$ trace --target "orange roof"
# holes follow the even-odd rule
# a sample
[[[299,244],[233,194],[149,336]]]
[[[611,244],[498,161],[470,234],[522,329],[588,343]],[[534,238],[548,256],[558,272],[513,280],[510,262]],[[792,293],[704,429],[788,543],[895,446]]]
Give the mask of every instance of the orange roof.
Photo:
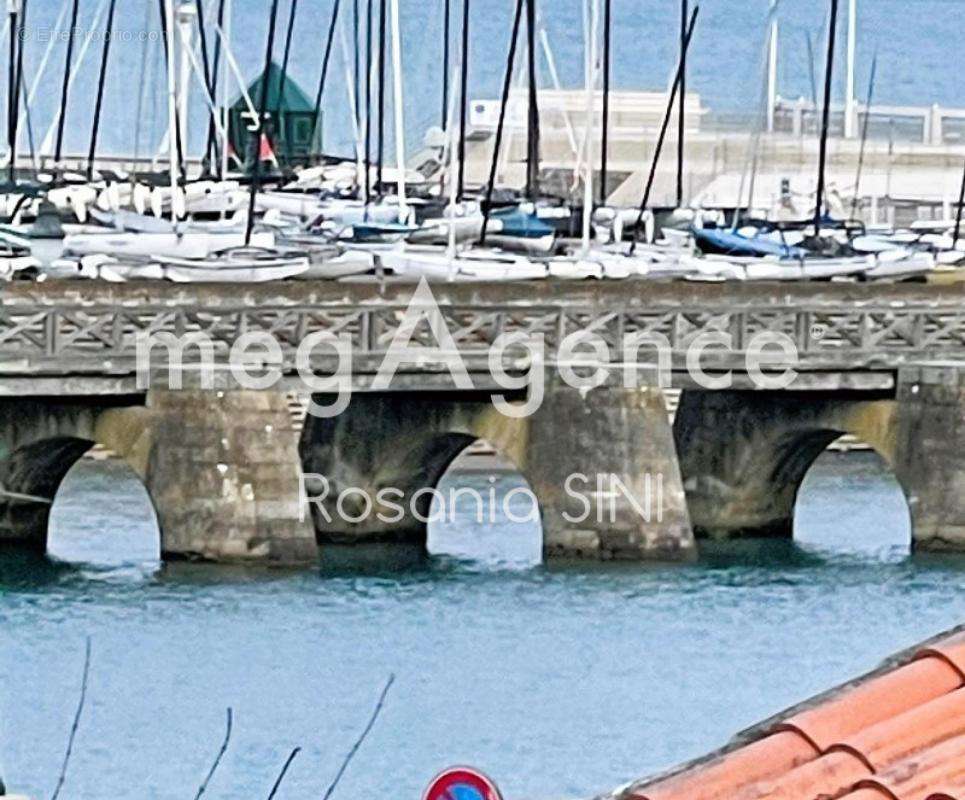
[[[618,793],[616,800],[866,800],[965,800],[965,627],[892,658],[873,673],[815,698],[740,735],[734,743],[722,750],[658,778],[634,784]]]

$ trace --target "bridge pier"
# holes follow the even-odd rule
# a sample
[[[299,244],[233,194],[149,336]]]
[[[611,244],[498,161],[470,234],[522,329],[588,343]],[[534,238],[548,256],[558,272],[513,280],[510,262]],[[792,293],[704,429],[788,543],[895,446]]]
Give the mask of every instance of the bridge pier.
[[[284,395],[270,392],[185,392],[151,391],[145,408],[143,396],[119,398],[111,405],[99,399],[65,401],[61,398],[34,398],[0,401],[0,544],[16,545],[43,553],[46,549],[50,509],[63,479],[75,463],[96,443],[101,443],[126,461],[141,478],[153,503],[159,523],[162,557],[274,563],[312,563],[318,555],[313,530],[302,500],[300,458]]]
[[[692,557],[695,551],[665,404],[660,390],[633,391],[598,389],[585,394],[568,387],[549,387],[543,404],[530,418],[510,419],[496,411],[487,394],[418,393],[376,393],[356,395],[346,412],[333,419],[310,419],[303,438],[302,451],[318,539],[323,544],[409,543],[425,548],[432,492],[455,458],[474,441],[483,439],[516,465],[533,490],[542,518],[545,555],[609,559],[679,559]]]
[[[165,557],[284,564],[313,563],[317,557],[317,547],[302,488],[302,476],[297,439],[284,394],[270,391],[151,391],[147,403],[150,421],[150,446],[145,458],[138,466],[155,505],[162,534],[162,550]]]
[[[546,555],[631,560],[651,559],[668,560],[690,559],[696,552],[674,443],[663,392],[659,389],[629,390],[604,386],[585,393],[563,385],[550,386],[543,404],[530,423],[526,473],[541,505]]]
[[[899,374],[895,472],[907,493],[911,510],[916,549],[932,551],[965,551],[965,363],[948,363],[939,365],[902,368]]]

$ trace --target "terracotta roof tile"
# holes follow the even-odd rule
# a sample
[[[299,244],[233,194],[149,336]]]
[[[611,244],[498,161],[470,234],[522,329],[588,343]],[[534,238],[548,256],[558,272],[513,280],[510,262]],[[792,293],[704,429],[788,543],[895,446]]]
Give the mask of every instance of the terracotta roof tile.
[[[888,800],[965,800],[965,631],[960,631],[897,657],[875,673],[821,697],[743,735],[736,744],[665,777],[634,785],[620,793],[618,800]]]
[[[676,800],[681,797],[690,800],[729,800],[740,788],[786,773],[797,766],[815,758],[819,754],[808,741],[796,733],[788,731],[776,733],[726,755],[698,771],[684,773],[661,782],[637,797],[647,800]]]
[[[965,736],[959,735],[896,763],[872,777],[857,784],[859,790],[846,796],[845,800],[864,800],[858,793],[864,791],[875,791],[891,800],[924,800],[937,790],[952,790],[965,785]]]
[[[919,650],[917,654],[918,658],[932,656],[943,658],[956,669],[965,681],[965,631],[948,637],[926,648]]]
[[[962,685],[963,680],[958,671],[943,658],[931,655],[922,657],[903,667],[870,680],[852,689],[843,691],[837,698],[791,717],[778,727],[796,730],[813,742],[818,749],[823,752],[840,740],[879,722],[886,720],[956,689]]]
[[[965,734],[965,690],[957,690],[869,728],[832,747],[832,749],[846,749],[862,757],[874,771],[881,771],[898,761],[953,737]]]

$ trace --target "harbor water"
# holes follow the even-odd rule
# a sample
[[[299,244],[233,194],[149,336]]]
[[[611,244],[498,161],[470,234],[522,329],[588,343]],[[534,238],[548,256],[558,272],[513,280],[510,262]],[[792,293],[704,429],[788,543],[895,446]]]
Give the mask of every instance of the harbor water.
[[[965,0],[877,0],[859,3],[856,72],[858,95],[864,98],[873,55],[878,54],[875,103],[898,105],[965,107],[965,84],[960,79],[960,43],[965,32]],[[100,153],[152,156],[159,150],[168,123],[157,2],[131,2],[118,5],[104,100],[104,126],[100,133]],[[752,118],[758,108],[769,0],[704,0],[688,63],[688,89],[700,94],[705,106],[714,111]],[[670,82],[678,49],[679,3],[673,0],[656,3],[613,0],[613,85],[615,89],[662,91]],[[410,154],[420,147],[427,127],[441,123],[443,0],[399,0],[402,31],[406,145]],[[29,123],[22,126],[21,151],[39,148],[59,102],[66,36],[60,0],[39,0],[29,5],[24,58],[31,93],[51,40],[55,40],[32,102]],[[828,4],[801,0],[781,0],[780,11],[779,91],[784,98],[812,97],[812,71],[806,41],[813,40],[815,85],[821,90]],[[473,0],[469,82],[470,98],[497,98],[500,92],[514,5],[512,0]],[[67,120],[66,153],[87,153],[98,74],[103,17],[94,25],[101,2],[81,2],[79,41],[91,40],[71,91]],[[579,0],[541,0],[540,12],[564,89],[583,86],[583,19]],[[332,0],[300,0],[290,59],[290,74],[314,99]],[[324,142],[327,152],[350,155],[354,143],[346,69],[353,62],[351,45],[343,50],[338,36],[324,101]],[[259,0],[233,0],[232,49],[245,80],[251,81],[263,68],[269,4]],[[198,82],[191,104],[191,152],[199,152],[208,128]],[[836,102],[843,102],[845,36],[841,33],[836,73]],[[460,2],[454,2],[453,51],[458,37]],[[352,2],[340,4],[350,39]],[[387,153],[394,157],[393,124],[386,124]],[[280,3],[280,30],[287,24],[289,2]],[[541,63],[541,86],[552,88],[548,67]],[[230,78],[230,99],[238,95],[237,80]],[[847,14],[842,6],[839,31],[845,31]],[[219,3],[206,2],[203,7],[214,14]],[[276,60],[281,61],[284,38],[280,36]],[[76,45],[75,61],[80,61],[81,44]]]
[[[193,796],[221,745],[226,707],[234,709],[234,727],[228,751],[206,794],[213,798],[266,796],[290,749],[302,746],[278,798],[320,797],[362,729],[389,674],[397,675],[383,713],[334,795],[416,798],[435,771],[453,762],[469,762],[491,773],[509,798],[585,797],[712,749],[744,727],[867,669],[892,652],[963,621],[963,559],[909,555],[907,505],[892,477],[872,454],[823,456],[808,478],[799,503],[794,540],[704,544],[700,561],[692,566],[541,565],[538,527],[503,522],[480,530],[462,508],[454,524],[432,528],[429,559],[408,553],[343,559],[330,552],[318,571],[285,572],[157,562],[157,529],[140,483],[116,463],[81,463],[68,478],[54,508],[49,560],[0,552],[0,770],[8,786],[36,797],[49,796],[57,779],[80,690],[85,637],[91,636],[93,653],[87,697],[62,797],[181,798]],[[446,478],[461,485],[484,485],[490,475],[478,471]],[[496,485],[504,493],[521,479],[501,472]]]

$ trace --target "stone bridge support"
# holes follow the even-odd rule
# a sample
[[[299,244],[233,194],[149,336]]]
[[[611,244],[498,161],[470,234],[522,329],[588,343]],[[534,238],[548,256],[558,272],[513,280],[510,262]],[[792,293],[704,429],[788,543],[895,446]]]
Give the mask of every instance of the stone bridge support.
[[[915,543],[919,549],[941,551],[965,551],[965,362],[903,368],[899,374],[895,472],[908,495],[914,526]]]
[[[313,498],[313,512],[320,543],[405,542],[425,547],[431,493],[455,458],[475,440],[484,439],[518,467],[539,502],[547,556],[638,559],[679,559],[693,556],[694,545],[663,394],[655,389],[631,392],[603,388],[583,394],[565,386],[552,386],[540,408],[529,418],[515,419],[498,413],[487,394],[376,393],[356,395],[347,411],[334,419],[309,418],[301,450]]]
[[[965,549],[965,366],[948,365],[901,369],[896,397],[877,397],[860,394],[801,392],[684,392],[674,427],[691,517],[698,536],[792,535],[795,503],[800,486],[813,461],[839,436],[850,433],[874,447],[891,467],[909,502],[915,547],[922,550]]]
[[[297,563],[315,560],[317,552],[311,522],[304,508],[297,443],[284,395],[270,393],[152,392],[147,396],[119,397],[107,404],[101,399],[25,398],[0,402],[0,544],[14,544],[45,552],[50,508],[66,472],[97,442],[126,460],[143,481],[155,507],[161,534],[161,549],[163,557],[275,563]]]

